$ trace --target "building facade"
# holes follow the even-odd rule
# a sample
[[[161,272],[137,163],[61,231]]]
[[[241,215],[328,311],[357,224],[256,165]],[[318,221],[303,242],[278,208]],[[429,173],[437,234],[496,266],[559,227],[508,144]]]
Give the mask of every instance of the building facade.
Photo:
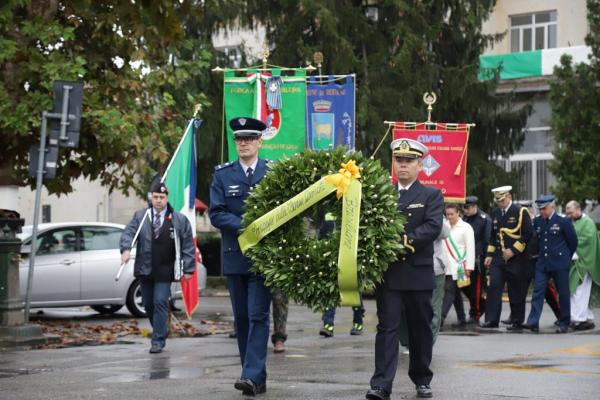
[[[553,68],[560,63],[560,59],[563,54],[570,54],[575,62],[588,62],[589,48],[585,46],[585,37],[590,29],[587,20],[586,0],[499,0],[490,18],[483,24],[483,33],[488,34],[504,33],[504,37],[480,57],[481,65],[480,79],[486,79],[486,71],[501,66],[501,82],[498,88],[498,93],[514,92],[520,104],[531,104],[533,111],[527,122],[524,144],[517,152],[506,159],[497,160],[506,170],[515,172],[519,178],[519,186],[517,192],[518,200],[533,200],[542,194],[549,193],[556,179],[548,169],[548,163],[553,159],[552,152],[554,145],[551,129],[551,108],[549,102],[549,80],[552,79]]]

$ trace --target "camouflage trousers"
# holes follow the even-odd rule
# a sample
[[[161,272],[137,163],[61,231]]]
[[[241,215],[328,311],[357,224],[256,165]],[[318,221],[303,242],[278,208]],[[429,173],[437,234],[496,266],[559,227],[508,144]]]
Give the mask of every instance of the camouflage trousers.
[[[273,324],[274,328],[271,338],[272,343],[274,344],[278,341],[283,341],[284,343],[287,339],[286,327],[288,312],[288,296],[280,290],[272,288],[271,291],[272,296],[273,318]]]

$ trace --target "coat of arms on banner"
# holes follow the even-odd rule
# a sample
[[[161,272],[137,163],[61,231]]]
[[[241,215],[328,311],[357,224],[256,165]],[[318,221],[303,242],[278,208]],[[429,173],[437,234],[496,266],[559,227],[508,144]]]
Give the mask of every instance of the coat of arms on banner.
[[[331,146],[335,145],[334,139],[335,133],[335,114],[329,112],[331,107],[331,102],[324,100],[318,100],[313,102],[312,106],[314,111],[311,116],[311,122],[312,140],[311,147],[314,149],[327,149]]]
[[[265,123],[267,127],[263,132],[262,136],[263,140],[270,140],[274,138],[280,130],[281,124],[281,114],[279,110],[275,109],[269,109],[266,118]]]

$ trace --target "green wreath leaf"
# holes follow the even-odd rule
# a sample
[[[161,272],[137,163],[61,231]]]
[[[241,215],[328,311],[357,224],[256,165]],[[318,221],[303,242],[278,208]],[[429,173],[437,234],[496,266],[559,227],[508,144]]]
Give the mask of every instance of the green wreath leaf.
[[[372,290],[376,284],[382,280],[383,272],[404,250],[400,239],[404,229],[404,218],[397,209],[397,193],[390,181],[389,174],[378,161],[365,157],[359,152],[348,154],[343,146],[330,151],[320,151],[306,150],[296,156],[270,163],[270,170],[250,194],[246,202],[246,210],[242,223],[246,227],[255,220],[296,195],[326,175],[336,173],[342,164],[351,159],[355,160],[361,171],[362,194],[357,258],[359,291]],[[306,305],[318,313],[340,305],[340,299],[337,281],[338,273],[337,261],[340,236],[340,224],[336,223],[332,234],[324,239],[318,239],[318,231],[327,214],[333,215],[335,221],[341,221],[342,203],[333,192],[319,203],[274,231],[246,252],[252,263],[252,270],[263,275],[267,286],[279,288],[297,303]]]

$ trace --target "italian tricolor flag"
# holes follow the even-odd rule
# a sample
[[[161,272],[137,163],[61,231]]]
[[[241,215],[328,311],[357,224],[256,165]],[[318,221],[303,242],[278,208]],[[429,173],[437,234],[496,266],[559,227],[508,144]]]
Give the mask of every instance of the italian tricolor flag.
[[[196,221],[195,206],[196,184],[196,153],[196,131],[202,124],[201,120],[192,119],[189,123],[181,140],[162,178],[169,191],[169,202],[174,210],[186,215],[191,225],[193,234],[194,246],[196,250],[196,265],[200,260],[200,255],[196,243]],[[182,288],[183,300],[187,316],[191,319],[191,316],[198,306],[199,302],[198,295],[198,272],[197,267],[192,277],[188,282],[182,277],[180,281]]]
[[[573,46],[575,47],[546,49],[541,50],[484,56],[480,56],[480,72],[479,76],[480,80],[492,79],[491,71],[501,66],[500,79],[504,80],[509,79],[514,79],[552,75],[554,67],[560,64],[560,58],[565,54],[570,55],[573,60],[573,64],[582,63],[589,63],[588,55],[591,53],[591,48],[586,46]]]

